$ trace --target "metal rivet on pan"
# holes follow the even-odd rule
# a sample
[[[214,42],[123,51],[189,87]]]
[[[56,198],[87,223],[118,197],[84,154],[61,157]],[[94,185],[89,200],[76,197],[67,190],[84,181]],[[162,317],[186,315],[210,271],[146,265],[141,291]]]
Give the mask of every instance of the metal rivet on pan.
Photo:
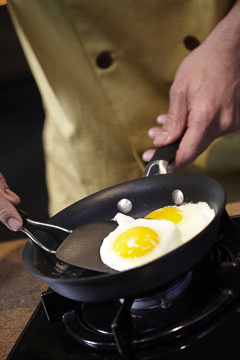
[[[177,189],[173,191],[172,194],[172,198],[175,204],[175,205],[179,205],[183,203],[184,199],[184,196],[182,191],[178,189]]]
[[[125,213],[125,214],[129,213],[132,209],[132,202],[128,199],[124,198],[120,200],[119,201],[117,205],[118,210],[121,212]]]

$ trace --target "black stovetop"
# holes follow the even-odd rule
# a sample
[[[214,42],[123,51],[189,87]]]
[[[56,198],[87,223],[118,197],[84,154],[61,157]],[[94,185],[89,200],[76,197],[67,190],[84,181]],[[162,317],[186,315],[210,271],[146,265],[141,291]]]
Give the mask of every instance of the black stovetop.
[[[134,307],[129,299],[108,303],[79,303],[65,298],[57,294],[50,289],[42,295],[42,300],[37,307],[26,327],[6,360],[18,360],[22,359],[47,360],[53,359],[64,360],[80,360],[107,359],[118,360],[122,358],[148,360],[152,359],[177,360],[203,359],[207,360],[238,359],[240,354],[240,273],[237,256],[240,251],[240,217],[234,217],[230,219],[232,226],[224,236],[220,235],[214,247],[205,259],[182,279],[177,281],[177,285],[189,283],[180,294],[176,295],[174,283],[171,288],[171,294],[175,294],[169,304],[165,301],[160,308],[150,307],[145,311],[137,308],[142,303],[135,300]],[[120,326],[121,334],[114,337],[108,334],[109,343],[105,347],[104,333],[111,333],[111,314],[128,307],[129,300],[133,308],[131,315],[124,313],[126,324]],[[83,334],[84,342],[77,340],[75,334],[79,329]],[[152,299],[152,294],[147,294],[144,298],[148,297]],[[90,331],[84,333],[89,324]],[[70,330],[71,336],[67,331],[69,323]],[[112,346],[114,340],[119,344]],[[92,345],[87,348],[86,343]],[[118,324],[122,323],[122,317]]]

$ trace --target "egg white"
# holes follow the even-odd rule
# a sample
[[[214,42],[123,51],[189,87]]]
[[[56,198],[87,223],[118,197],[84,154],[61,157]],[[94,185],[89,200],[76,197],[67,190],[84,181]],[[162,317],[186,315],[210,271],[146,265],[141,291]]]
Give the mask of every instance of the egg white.
[[[162,209],[167,210],[169,209],[169,213],[165,212],[164,219],[166,220],[170,220],[171,208],[175,208],[179,210],[181,214],[182,218],[179,222],[176,223],[180,231],[182,236],[183,242],[187,242],[202,231],[212,220],[215,216],[215,210],[209,206],[209,204],[205,202],[200,202],[196,203],[186,203],[179,206],[166,206],[162,208],[158,209],[156,211],[156,214],[152,213],[146,215],[146,217],[150,215],[153,220],[155,215],[160,221],[159,216]],[[173,216],[172,221],[176,222],[175,221]],[[159,209],[160,211],[158,214],[157,212]]]
[[[181,221],[177,225],[182,235],[183,242],[187,242],[202,231],[212,220],[215,216],[215,210],[210,207],[206,202],[199,202],[197,203],[189,203],[178,206],[178,207],[183,213],[183,217]]]
[[[106,237],[104,239],[100,248],[100,256],[102,261],[108,266],[116,270],[121,271],[141,266],[154,260],[173,250],[182,244],[181,234],[176,224],[170,221],[166,220],[137,219],[132,218],[129,216],[118,213],[115,217],[115,219],[119,224],[117,228]],[[158,234],[158,239],[159,243],[155,245],[154,249],[145,255],[137,257],[121,257],[113,248],[114,242],[119,235],[131,228],[140,226],[150,228]]]

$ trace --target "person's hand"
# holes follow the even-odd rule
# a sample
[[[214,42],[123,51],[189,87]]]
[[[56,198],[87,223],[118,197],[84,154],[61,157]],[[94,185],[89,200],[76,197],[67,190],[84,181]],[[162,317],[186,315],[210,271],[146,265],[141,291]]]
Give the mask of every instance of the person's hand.
[[[240,127],[240,38],[239,34],[240,26],[240,3],[238,0],[235,8],[213,31],[205,41],[189,55],[181,63],[176,73],[170,92],[170,102],[168,114],[163,114],[158,117],[158,122],[164,125],[160,127],[154,127],[149,130],[149,136],[154,139],[153,142],[155,146],[162,146],[173,142],[183,135],[179,148],[176,154],[175,161],[170,169],[170,172],[178,170],[183,167],[192,162],[209,146],[212,141],[218,137],[236,130]],[[149,161],[153,155],[154,149],[146,151],[143,155],[143,160]]]
[[[22,219],[15,207],[16,204],[17,206],[20,202],[20,198],[15,193],[10,190],[3,175],[0,172],[0,221],[11,230],[16,231],[18,231],[22,226]]]

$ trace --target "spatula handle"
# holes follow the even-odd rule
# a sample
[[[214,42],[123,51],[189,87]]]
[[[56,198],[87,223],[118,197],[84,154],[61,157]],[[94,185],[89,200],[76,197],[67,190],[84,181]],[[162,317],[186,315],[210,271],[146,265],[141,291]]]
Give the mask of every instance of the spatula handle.
[[[72,233],[72,230],[67,229],[53,224],[44,223],[40,222],[30,219],[27,213],[21,209],[17,208],[19,209],[17,209],[23,221],[23,225],[20,231],[27,235],[30,240],[43,250],[51,254],[55,254],[57,250],[50,249],[41,243],[31,231],[25,227],[26,223],[34,226],[38,228],[47,228],[60,230],[67,233]]]
[[[60,226],[48,223],[41,222],[30,219],[27,213],[21,209],[18,208],[17,210],[22,218],[24,226],[27,222],[28,223],[34,226],[39,227],[56,229],[67,233],[72,233],[72,230],[68,229],[65,228]]]
[[[21,217],[23,221],[24,226],[28,218],[29,217],[27,213],[21,209],[17,208],[17,210]]]

